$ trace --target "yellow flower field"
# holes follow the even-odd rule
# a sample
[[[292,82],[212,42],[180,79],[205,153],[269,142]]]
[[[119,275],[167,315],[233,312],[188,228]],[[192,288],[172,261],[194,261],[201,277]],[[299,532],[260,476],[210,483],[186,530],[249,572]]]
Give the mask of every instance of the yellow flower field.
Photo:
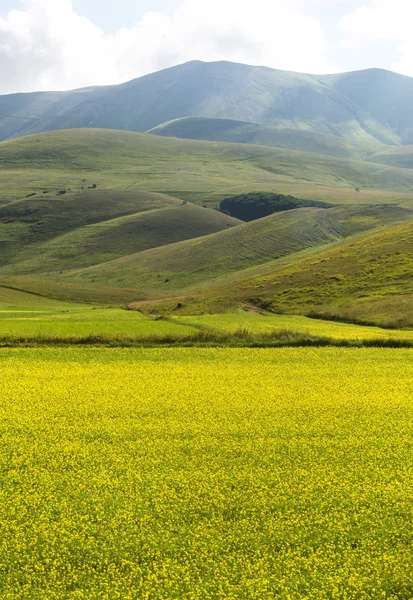
[[[285,600],[410,600],[413,596],[413,350],[391,349],[42,349],[0,349],[0,600],[150,600],[280,599]]]

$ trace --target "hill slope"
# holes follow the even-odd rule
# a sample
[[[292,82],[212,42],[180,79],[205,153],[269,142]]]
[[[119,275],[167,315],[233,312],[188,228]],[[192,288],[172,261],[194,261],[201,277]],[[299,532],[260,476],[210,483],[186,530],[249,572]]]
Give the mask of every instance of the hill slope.
[[[209,289],[200,295],[181,300],[182,307],[181,312],[189,314],[220,311],[235,307],[255,305],[279,313],[310,315],[316,314],[324,318],[353,321],[390,327],[413,327],[413,221],[368,234],[358,239],[353,239],[285,265],[262,269],[261,274],[235,280]],[[176,300],[157,305],[156,310],[169,311],[176,308]],[[145,310],[152,310],[153,305],[149,304]]]
[[[348,274],[331,272],[326,282],[318,285],[317,274],[335,261],[329,254],[348,236],[360,236],[376,228],[390,227],[404,220],[412,220],[413,170],[310,153],[261,146],[175,139],[125,132],[87,129],[41,134],[0,143],[0,285],[66,300],[112,303],[199,293],[202,288],[201,306],[237,305],[254,299],[279,309],[306,313],[315,309],[349,316],[354,307],[367,307],[376,292],[373,285],[363,301],[363,278],[346,287]],[[224,215],[182,201],[186,200],[214,206],[224,197],[248,192],[273,191],[345,206],[326,209],[301,209],[242,225]],[[298,270],[290,269],[280,296],[276,297],[269,282],[275,273],[294,263]],[[390,302],[394,282],[395,295],[402,295],[398,267],[388,268],[386,298]],[[321,260],[322,269],[312,272],[307,262],[301,270],[302,260],[318,253],[322,245],[330,248]],[[377,260],[376,251],[380,246],[371,240],[371,255],[368,259],[368,244],[359,251],[366,265]],[[390,232],[396,263],[404,252],[405,238],[399,239],[399,250],[394,252],[396,239]],[[313,273],[305,286],[293,281],[300,271]],[[400,263],[407,295],[412,274],[405,265]],[[392,309],[380,304],[384,320]],[[379,282],[385,283],[385,276],[379,273]],[[376,304],[382,291],[377,287]],[[338,285],[336,295],[332,283]]]
[[[15,239],[19,247],[12,256],[13,260],[7,265],[7,260],[11,258],[10,252],[0,257],[3,263],[0,273],[21,274],[50,273],[70,269],[90,266],[156,247],[159,247],[184,240],[200,237],[239,225],[241,222],[217,211],[211,210],[188,204],[184,206],[178,204],[141,212],[109,220],[104,220],[73,229],[68,233],[61,235],[59,230],[55,230],[55,236],[44,243],[35,243],[27,244],[29,238],[26,233],[23,239]],[[94,194],[101,197],[99,191]]]
[[[350,235],[384,225],[412,218],[413,212],[399,207],[377,207],[350,207],[327,209],[304,208],[277,214],[208,236],[146,251],[83,270],[71,271],[65,276],[76,281],[90,283],[155,291],[160,296],[178,292],[197,285],[204,285],[220,277],[228,277],[250,267],[259,265],[314,247],[329,243]]]
[[[156,209],[179,206],[179,200],[145,192],[136,192],[100,190],[89,190],[79,193],[69,193],[58,196],[50,194],[44,194],[8,203],[0,207],[0,266],[12,263],[16,255],[25,249],[60,236],[84,226],[101,223],[106,220]]]
[[[330,134],[323,134],[297,129],[290,129],[226,119],[218,119],[195,117],[187,117],[168,122],[151,129],[146,133],[166,137],[174,137],[182,139],[192,139],[261,145],[316,153],[345,158],[364,159],[386,147],[377,140],[358,140],[347,137],[341,137]]]
[[[0,140],[35,133],[60,129],[93,127],[144,132],[169,121],[183,117],[201,117],[229,119],[348,138],[363,141],[377,140],[390,144],[413,143],[413,111],[411,103],[413,92],[413,79],[381,70],[371,70],[332,76],[313,76],[225,62],[205,63],[194,61],[158,72],[121,85],[64,92],[9,95],[0,97]]]
[[[369,158],[369,161],[394,167],[410,169],[413,169],[413,146],[405,146],[388,148],[385,150],[375,154]]]
[[[391,168],[387,166],[308,153],[260,146],[171,139],[126,132],[84,129],[35,135],[0,143],[0,198],[5,202],[33,193],[41,194],[45,191],[57,192],[63,188],[78,192],[92,184],[97,184],[99,189],[106,188],[113,190],[138,190],[142,192],[159,192],[190,201],[216,206],[224,197],[252,191],[271,191],[294,195],[298,197],[338,203],[347,202],[360,204],[365,203],[402,202],[402,198],[395,197],[398,193],[413,194],[413,170]]]

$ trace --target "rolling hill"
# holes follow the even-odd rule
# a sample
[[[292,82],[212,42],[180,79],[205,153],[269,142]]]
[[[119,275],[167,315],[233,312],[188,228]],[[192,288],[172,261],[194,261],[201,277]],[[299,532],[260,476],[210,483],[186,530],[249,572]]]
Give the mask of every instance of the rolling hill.
[[[98,264],[156,247],[160,247],[184,240],[200,237],[239,225],[241,222],[215,210],[211,210],[192,205],[170,204],[165,200],[165,207],[146,210],[129,215],[72,228],[67,234],[58,228],[48,228],[48,238],[44,243],[38,233],[40,227],[39,222],[30,223],[30,231],[36,230],[37,237],[35,241],[30,239],[30,232],[19,229],[19,235],[14,236],[15,245],[10,253],[11,242],[0,257],[1,273],[23,274],[48,273]],[[44,217],[43,225],[49,216],[51,221],[56,213],[52,212]],[[130,193],[131,197],[140,197],[137,193]],[[144,198],[150,199],[150,194]],[[0,220],[2,212],[0,207]]]
[[[345,240],[341,243],[304,257],[299,256],[289,264],[275,263],[248,277],[242,277],[210,287],[202,293],[179,298],[179,313],[184,314],[201,314],[207,312],[219,312],[241,307],[256,307],[282,314],[298,314],[333,320],[373,324],[392,328],[413,327],[413,221],[397,225],[356,238]],[[172,299],[159,303],[140,303],[135,307],[145,311],[174,312],[177,308],[177,299]]]
[[[41,134],[0,143],[0,196],[3,204],[32,194],[53,197],[59,192],[69,190],[78,193],[88,190],[91,185],[97,185],[99,191],[105,190],[155,192],[215,208],[224,197],[246,192],[267,191],[294,195],[298,197],[337,203],[399,203],[410,200],[399,195],[406,194],[413,200],[413,170],[403,169],[305,152],[251,145],[173,139],[127,132],[82,129]]]
[[[62,278],[79,282],[139,289],[161,296],[182,292],[200,285],[209,285],[216,279],[236,276],[243,270],[294,254],[306,249],[320,246],[378,227],[413,218],[413,211],[393,206],[376,206],[372,207],[340,207],[328,209],[304,208],[277,214],[208,236],[141,252],[99,265],[65,273]]]
[[[180,118],[158,126],[146,132],[154,135],[184,139],[192,139],[225,142],[251,144],[311,152],[344,158],[365,159],[387,147],[377,140],[354,140],[348,137],[341,137],[330,134],[322,134],[300,129],[290,129],[226,119],[217,119],[197,117]]]
[[[388,234],[392,239],[395,224],[413,221],[413,169],[294,150],[256,145],[180,139],[138,133],[89,129],[76,129],[29,136],[0,143],[0,286],[7,297],[12,290],[67,301],[119,305],[191,295],[193,301],[183,300],[184,310],[200,311],[261,303],[275,310],[305,314],[315,310],[341,317],[362,304],[357,295],[362,288],[353,258],[354,282],[347,273],[332,273],[327,277],[345,276],[346,288],[339,277],[318,285],[317,272],[308,262],[322,255],[321,264],[334,264],[330,256],[345,244],[348,237],[356,244],[366,240],[359,256],[368,253],[368,238],[371,242],[372,262],[377,244],[367,236]],[[305,200],[323,200],[330,208],[301,208],[244,224],[214,209],[224,197],[259,191],[290,194]],[[270,278],[285,270],[285,290],[274,294]],[[298,275],[301,271],[312,274],[305,287]],[[388,280],[397,282],[397,272],[388,268]],[[383,308],[383,322],[390,323],[390,311]],[[383,292],[390,303],[391,286]],[[367,289],[365,307],[373,294]],[[324,296],[326,303],[318,301],[316,292]],[[381,321],[376,310],[370,320]],[[330,285],[336,281],[338,293]],[[401,287],[394,286],[396,297]]]
[[[0,96],[0,140],[41,132],[73,128],[102,128],[144,132],[172,120],[184,117],[203,117],[217,119],[227,119],[346,138],[364,143],[406,144],[413,143],[413,110],[411,100],[413,93],[413,79],[382,70],[376,69],[338,75],[314,76],[226,62],[206,63],[195,61],[157,72],[118,86],[85,89],[68,92],[50,92]]]
[[[406,145],[408,146],[395,147],[389,148],[373,155],[374,156],[369,157],[369,161],[394,167],[410,169],[413,169],[413,146]]]
[[[0,207],[0,265],[6,265],[12,263],[16,255],[28,248],[88,225],[96,224],[119,217],[162,208],[179,206],[179,200],[165,197],[154,194],[124,191],[120,192],[86,190],[80,193],[69,193],[58,195],[48,193],[8,203]]]

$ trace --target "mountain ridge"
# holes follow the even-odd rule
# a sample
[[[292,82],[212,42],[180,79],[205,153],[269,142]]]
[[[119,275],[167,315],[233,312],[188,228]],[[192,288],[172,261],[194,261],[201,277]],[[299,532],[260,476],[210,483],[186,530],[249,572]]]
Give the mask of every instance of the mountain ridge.
[[[62,92],[38,92],[0,96],[0,141],[34,133],[75,128],[97,128],[144,132],[176,119],[188,117],[200,117],[232,120],[323,135],[333,135],[340,139],[394,145],[413,143],[413,108],[410,101],[413,94],[413,79],[382,69],[370,69],[334,75],[310,75],[222,61],[218,62],[191,61],[115,86],[91,87]]]

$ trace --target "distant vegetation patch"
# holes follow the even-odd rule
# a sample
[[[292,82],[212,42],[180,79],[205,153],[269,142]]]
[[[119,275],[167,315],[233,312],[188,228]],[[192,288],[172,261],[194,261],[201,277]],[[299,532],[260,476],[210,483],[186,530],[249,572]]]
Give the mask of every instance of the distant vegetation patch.
[[[220,205],[221,211],[241,220],[246,221],[252,221],[280,212],[306,207],[329,208],[333,205],[320,201],[299,199],[292,196],[274,193],[258,192],[253,192],[225,198]]]

